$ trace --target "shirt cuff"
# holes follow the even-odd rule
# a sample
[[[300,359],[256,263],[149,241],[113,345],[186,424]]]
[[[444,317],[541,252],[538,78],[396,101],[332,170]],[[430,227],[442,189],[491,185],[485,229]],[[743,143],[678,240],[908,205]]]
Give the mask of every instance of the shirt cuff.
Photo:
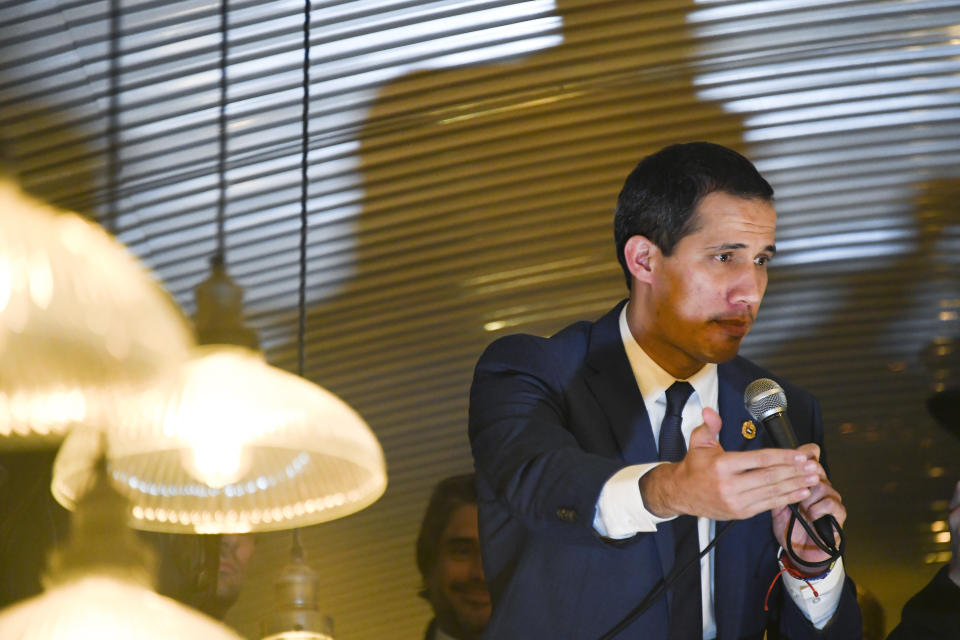
[[[640,478],[661,462],[654,462],[627,466],[609,478],[603,487],[596,505],[593,527],[598,534],[609,539],[627,539],[638,533],[656,531],[657,524],[674,519],[659,517],[648,511],[643,502],[639,487]]]
[[[833,616],[839,606],[845,574],[841,556],[830,570],[820,576],[804,579],[795,577],[786,572],[782,574],[783,585],[800,610],[811,623],[818,629],[823,629]],[[779,565],[783,568],[782,560]]]

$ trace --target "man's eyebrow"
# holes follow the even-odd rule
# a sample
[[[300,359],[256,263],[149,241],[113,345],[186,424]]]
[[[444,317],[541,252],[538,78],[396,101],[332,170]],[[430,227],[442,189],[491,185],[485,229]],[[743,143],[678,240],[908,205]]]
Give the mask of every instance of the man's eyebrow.
[[[747,249],[746,245],[742,243],[721,243],[723,244],[707,247],[707,251],[726,251]],[[771,255],[776,254],[776,247],[774,243],[766,246],[763,250]]]

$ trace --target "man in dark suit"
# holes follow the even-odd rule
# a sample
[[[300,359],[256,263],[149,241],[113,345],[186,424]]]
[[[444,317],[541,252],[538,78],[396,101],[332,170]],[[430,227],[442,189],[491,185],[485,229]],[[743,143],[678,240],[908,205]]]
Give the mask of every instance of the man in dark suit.
[[[821,463],[822,428],[818,404],[810,395],[736,355],[741,341],[753,323],[767,283],[767,264],[775,252],[772,189],[748,160],[733,151],[707,142],[670,146],[644,159],[628,178],[619,197],[614,226],[618,255],[631,295],[598,321],[574,324],[548,339],[519,334],[495,341],[479,360],[470,394],[470,437],[478,475],[478,500],[484,567],[494,603],[486,639],[566,638],[589,640],[613,631],[645,597],[649,608],[610,637],[660,640],[767,638],[859,638],[861,625],[854,588],[839,559],[826,569],[792,565],[781,554],[793,502],[809,522],[830,514],[842,525],[846,512]],[[743,405],[746,385],[760,377],[775,378],[787,393],[789,416],[803,445],[794,450],[768,449]],[[798,557],[808,563],[826,559],[799,525],[790,540]],[[691,569],[671,578],[664,597],[650,596],[675,565]],[[697,572],[696,556],[728,522],[731,527],[702,558]]]
[[[891,633],[887,640],[954,640],[960,637],[960,482],[958,482],[949,505],[949,529],[951,536],[952,555],[950,563],[940,569],[926,586],[909,600],[903,608],[900,623]]]
[[[425,634],[425,640],[479,640],[490,616],[490,596],[484,579],[478,534],[477,498],[475,484],[475,475],[471,473],[445,478],[436,485],[424,515],[417,541],[416,558],[423,582],[423,589],[420,594],[430,603],[435,615]]]

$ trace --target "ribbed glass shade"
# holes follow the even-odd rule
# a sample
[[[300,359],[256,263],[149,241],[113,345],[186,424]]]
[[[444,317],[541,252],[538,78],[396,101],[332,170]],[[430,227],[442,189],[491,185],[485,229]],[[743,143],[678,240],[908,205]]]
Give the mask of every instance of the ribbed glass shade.
[[[150,589],[156,559],[144,542],[125,526],[127,502],[108,482],[103,456],[98,456],[91,474],[90,486],[86,487],[71,520],[70,535],[51,552],[43,579],[45,592],[0,612],[0,638],[7,640],[99,640],[107,638],[142,640],[174,638],[199,638],[219,640],[240,640],[239,636],[224,625],[168,598],[160,596]]]
[[[101,640],[113,638],[128,640],[169,640],[175,638],[201,638],[205,640],[242,640],[240,636],[226,626],[171,599],[160,595],[139,584],[106,574],[92,574],[72,580],[0,612],[0,638],[7,640]]]
[[[122,404],[120,428],[108,428],[109,472],[117,489],[131,501],[131,526],[139,529],[170,532],[226,533],[285,529],[324,522],[359,511],[379,498],[386,488],[385,463],[380,445],[363,419],[339,398],[307,380],[266,364],[260,355],[244,348],[218,345],[197,348],[197,356],[184,368],[181,381],[174,390],[152,392]],[[77,429],[65,440],[54,464],[53,495],[69,509],[88,484],[99,445],[95,432]]]
[[[185,318],[169,297],[135,258],[100,227],[77,215],[59,211],[32,198],[8,180],[0,179],[0,388],[0,437],[0,449],[58,440],[71,424],[102,420],[101,408],[112,406],[114,399],[165,369],[185,361],[193,338]]]

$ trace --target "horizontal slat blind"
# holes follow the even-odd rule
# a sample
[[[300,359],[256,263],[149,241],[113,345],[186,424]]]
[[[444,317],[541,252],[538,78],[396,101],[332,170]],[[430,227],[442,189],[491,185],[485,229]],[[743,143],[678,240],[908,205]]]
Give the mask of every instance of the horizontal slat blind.
[[[507,331],[553,332],[574,319],[598,317],[626,293],[612,249],[611,213],[622,180],[641,156],[675,140],[708,139],[735,146],[753,158],[777,189],[779,250],[767,300],[744,351],[815,391],[824,403],[834,471],[851,511],[851,562],[885,554],[888,575],[909,574],[936,545],[905,524],[886,527],[881,540],[870,527],[877,472],[885,476],[901,522],[934,517],[924,509],[935,487],[924,472],[940,465],[954,478],[960,470],[921,407],[927,384],[918,353],[934,336],[958,333],[960,250],[960,7],[952,0],[877,1],[485,0],[315,2],[311,27],[311,65],[307,376],[342,396],[369,421],[386,450],[391,483],[383,499],[365,512],[305,532],[310,561],[320,570],[322,606],[336,618],[339,639],[418,638],[429,614],[418,598],[413,542],[427,495],[435,480],[470,467],[465,420],[471,369],[484,344]],[[219,4],[210,0],[123,0],[119,50],[120,155],[118,236],[150,266],[187,312],[216,245],[219,84]],[[226,259],[230,272],[246,289],[245,309],[273,363],[293,370],[296,359],[302,3],[286,0],[229,2]],[[0,134],[27,187],[44,198],[102,219],[106,208],[107,1],[19,0],[0,3]],[[229,619],[251,638],[272,604],[271,582],[285,557],[289,537],[272,533],[259,545],[249,586]],[[914,582],[880,580],[883,571],[864,560],[859,568],[894,620]],[[873,446],[870,463],[856,452]]]

